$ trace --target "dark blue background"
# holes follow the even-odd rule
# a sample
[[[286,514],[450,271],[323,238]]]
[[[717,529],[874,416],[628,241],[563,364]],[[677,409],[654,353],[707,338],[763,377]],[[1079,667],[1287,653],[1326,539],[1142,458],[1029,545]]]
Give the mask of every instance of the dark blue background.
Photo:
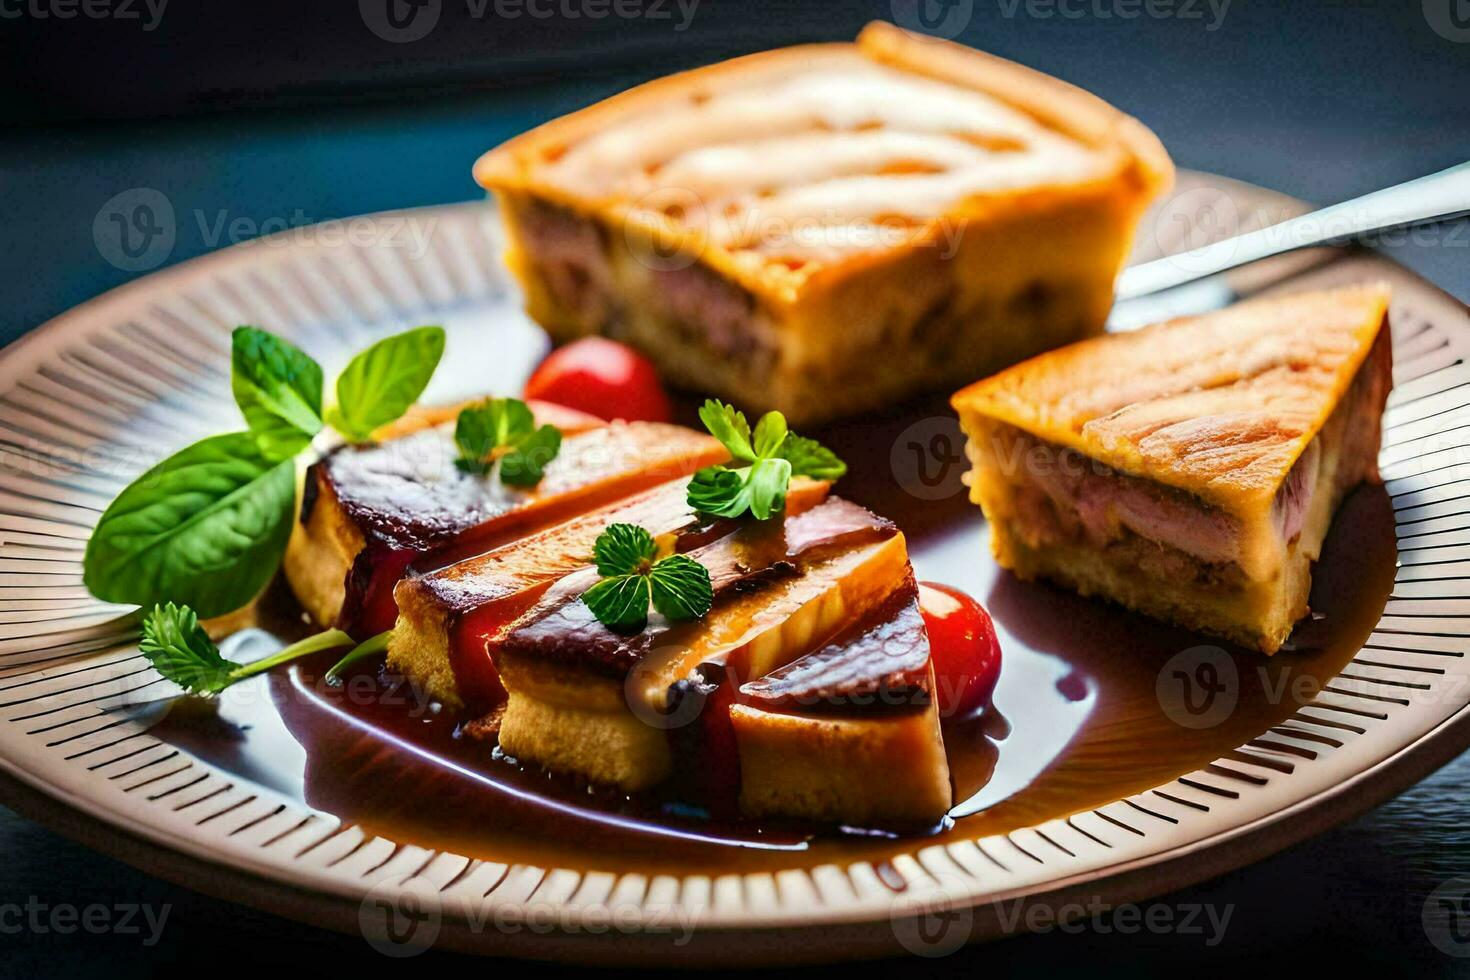
[[[686,30],[672,20],[500,19],[471,17],[467,0],[443,0],[439,22],[424,39],[399,45],[380,40],[365,27],[354,3],[211,3],[172,0],[151,32],[140,21],[0,19],[0,264],[5,281],[1,342],[132,276],[105,261],[92,240],[93,219],[109,197],[134,187],[154,188],[170,198],[179,223],[172,262],[211,250],[208,233],[221,213],[247,223],[316,221],[385,209],[462,200],[477,195],[468,167],[479,153],[516,132],[647,78],[725,55],[798,40],[849,38],[872,16],[892,17],[893,3],[700,2]],[[1251,181],[1318,203],[1329,203],[1470,159],[1470,41],[1454,42],[1434,32],[1416,0],[1267,3],[1232,0],[1215,30],[1206,0],[1175,0],[1201,17],[1071,16],[1120,0],[1062,0],[1059,10],[1040,0],[977,0],[963,40],[1082,84],[1145,121],[1159,133],[1179,164]],[[1470,297],[1470,248],[1419,249],[1403,258],[1463,298]]]
[[[422,41],[392,45],[368,31],[353,2],[172,3],[151,32],[136,21],[0,16],[0,263],[5,287],[0,340],[7,342],[63,310],[134,277],[106,262],[93,242],[93,221],[105,201],[127,188],[152,187],[168,197],[179,219],[171,263],[210,250],[198,221],[298,222],[475,197],[469,166],[480,152],[511,134],[645,78],[731,54],[789,42],[850,37],[868,18],[893,16],[890,3],[700,2],[686,31],[667,21],[472,18],[464,0],[443,0],[440,22]],[[1088,87],[1153,126],[1182,166],[1212,170],[1324,204],[1470,159],[1470,11],[1463,0],[1268,3],[1233,0],[1216,30],[1203,3],[1200,18],[1123,18],[1113,0],[1048,6],[978,1],[963,40]],[[1345,953],[1364,971],[1450,973],[1470,964],[1435,952],[1420,927],[1421,904],[1435,884],[1470,871],[1465,758],[1406,795],[1343,829],[1169,900],[1237,905],[1225,944],[1206,950],[1197,937],[1080,935],[1025,938],[914,966],[928,974],[1076,971],[1135,974],[1187,966],[1192,973],[1325,969]],[[174,903],[163,943],[148,951],[128,937],[9,936],[0,941],[0,976],[47,976],[102,969],[126,975],[192,971],[220,957],[248,969],[287,965],[296,971],[516,969],[431,957],[401,965],[376,956],[358,939],[332,936],[183,892],[111,862],[0,809],[0,901]],[[1403,247],[1395,255],[1464,299],[1470,296],[1470,238],[1457,245]],[[1431,16],[1455,3],[1466,28],[1447,37],[1430,27]]]

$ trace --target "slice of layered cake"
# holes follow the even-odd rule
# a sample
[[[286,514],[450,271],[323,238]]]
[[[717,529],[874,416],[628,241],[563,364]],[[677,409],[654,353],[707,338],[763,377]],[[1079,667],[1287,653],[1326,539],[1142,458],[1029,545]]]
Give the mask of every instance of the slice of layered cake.
[[[1339,503],[1353,486],[1376,477],[1382,413],[1392,382],[1387,286],[1370,285],[1247,302],[1216,313],[1164,322],[1135,332],[1088,340],[1032,359],[960,391],[952,399],[968,438],[971,496],[987,514],[995,558],[1022,578],[1041,577],[1270,654],[1280,648],[1307,609],[1312,569]]]

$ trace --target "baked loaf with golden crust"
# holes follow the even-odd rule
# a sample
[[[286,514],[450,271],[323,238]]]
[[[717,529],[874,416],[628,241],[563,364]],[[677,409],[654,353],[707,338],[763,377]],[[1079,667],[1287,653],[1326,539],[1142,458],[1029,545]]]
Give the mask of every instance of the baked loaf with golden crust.
[[[722,395],[751,409],[779,409],[796,425],[877,407],[922,390],[956,383],[1100,330],[1139,215],[1172,178],[1171,162],[1149,130],[1088,93],[1029,69],[962,47],[873,23],[851,44],[812,45],[766,52],[655,81],[529,132],[481,157],[474,175],[500,199],[509,234],[509,263],[524,285],[528,310],[559,341],[600,332],[640,347],[676,383]]]
[[[1026,578],[1040,576],[1271,653],[1280,647],[1307,608],[1311,564],[1318,556],[1334,512],[1348,489],[1376,477],[1381,413],[1392,381],[1387,286],[1370,285],[1249,302],[1209,315],[1169,321],[1131,333],[1097,338],[1044,354],[958,392],[952,400],[969,439],[971,493],[991,523],[993,548],[1000,563]]]

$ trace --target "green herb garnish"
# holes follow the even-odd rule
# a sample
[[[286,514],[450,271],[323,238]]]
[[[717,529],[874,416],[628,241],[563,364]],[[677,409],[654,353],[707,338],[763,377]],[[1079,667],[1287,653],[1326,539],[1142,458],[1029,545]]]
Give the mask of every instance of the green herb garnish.
[[[390,628],[358,644],[329,669],[324,676],[326,680],[334,682],[338,680],[346,668],[358,662],[386,651],[395,631]]]
[[[285,551],[294,518],[296,460],[322,428],[322,370],[308,355],[263,330],[241,326],[232,336],[232,390],[248,427],[246,431],[213,436],[185,448],[150,469],[121,492],[106,509],[86,546],[83,581],[92,594],[105,601],[149,607],[164,601],[188,606],[205,618],[224,614],[247,604],[275,574]],[[374,429],[399,417],[422,391],[442,354],[445,337],[440,327],[423,327],[378,342],[352,360],[337,383],[337,405],[325,416],[349,441],[367,438]]]
[[[594,561],[601,580],[583,593],[582,600],[600,622],[612,629],[638,632],[646,625],[650,606],[672,621],[697,619],[709,611],[714,597],[708,569],[687,555],[673,555],[657,558],[657,543],[645,528],[630,524],[611,524],[597,539],[594,546]]]
[[[290,535],[295,501],[295,464],[289,459],[277,462],[263,455],[251,433],[242,432],[210,437],[185,448],[149,470],[119,494],[105,511],[88,543],[84,560],[84,583],[92,594],[107,601],[148,606],[165,599],[191,606],[207,617],[224,614],[245,605],[275,574]]]
[[[491,398],[461,410],[457,418],[454,437],[459,454],[456,464],[464,472],[482,475],[488,474],[498,463],[500,479],[507,484],[517,486],[533,486],[542,480],[544,468],[560,451],[562,435],[556,427],[548,424],[536,427],[531,409],[522,401],[512,398]]]
[[[154,606],[145,616],[142,623],[143,636],[138,648],[163,677],[191,693],[206,696],[217,694],[237,682],[303,656],[352,643],[351,638],[341,630],[328,630],[291,644],[272,656],[244,665],[225,659],[199,622],[195,612],[187,606],[171,602]]]
[[[761,521],[783,510],[791,476],[834,481],[846,473],[846,465],[832,452],[815,441],[789,432],[783,414],[773,411],[762,416],[752,432],[742,412],[716,400],[707,400],[698,414],[708,430],[725,446],[738,466],[711,466],[698,471],[690,482],[687,499],[690,506],[701,514],[734,518],[748,512]]]
[[[351,442],[367,441],[376,429],[399,418],[421,395],[435,371],[445,346],[445,333],[439,326],[418,328],[380,340],[355,356],[341,374],[336,383],[337,403],[328,413],[327,421]]]
[[[323,428],[322,413],[323,372],[316,362],[291,344],[256,327],[241,326],[232,334],[232,392],[252,434],[264,455],[274,459],[289,459],[307,447],[315,435]]]

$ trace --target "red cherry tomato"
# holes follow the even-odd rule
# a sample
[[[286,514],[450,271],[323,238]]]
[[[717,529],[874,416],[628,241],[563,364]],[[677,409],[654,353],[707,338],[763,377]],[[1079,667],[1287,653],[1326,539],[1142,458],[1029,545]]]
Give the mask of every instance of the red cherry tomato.
[[[599,337],[588,337],[554,350],[538,366],[526,384],[524,395],[527,400],[541,400],[573,408],[602,418],[649,421],[668,421],[671,414],[669,401],[652,363],[626,345]]]
[[[934,583],[921,583],[919,587],[920,608],[927,628],[936,678],[936,698],[943,717],[956,717],[970,714],[988,702],[995,688],[1001,665],[1001,651],[992,621],[986,610],[974,599],[960,590]]]

